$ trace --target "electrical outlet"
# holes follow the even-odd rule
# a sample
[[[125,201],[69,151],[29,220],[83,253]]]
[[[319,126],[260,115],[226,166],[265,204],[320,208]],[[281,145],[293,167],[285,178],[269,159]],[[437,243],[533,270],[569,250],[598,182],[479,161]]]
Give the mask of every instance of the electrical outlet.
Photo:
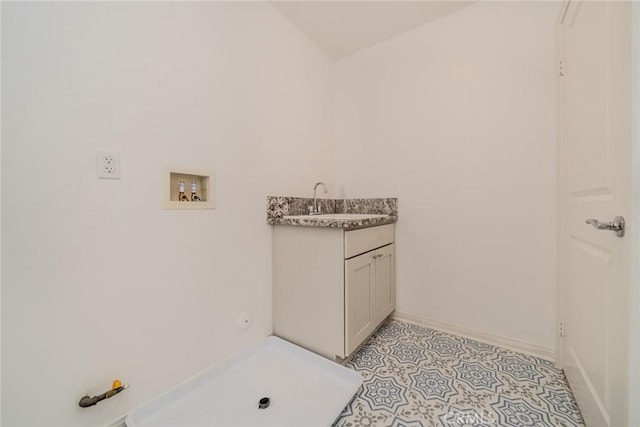
[[[120,179],[121,170],[120,161],[120,154],[113,152],[104,152],[98,151],[96,156],[97,164],[97,177],[101,179]]]

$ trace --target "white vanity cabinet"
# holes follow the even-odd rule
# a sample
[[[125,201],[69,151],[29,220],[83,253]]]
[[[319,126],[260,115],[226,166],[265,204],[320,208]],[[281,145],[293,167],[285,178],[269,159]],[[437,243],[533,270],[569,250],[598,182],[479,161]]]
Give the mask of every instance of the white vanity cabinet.
[[[273,322],[274,334],[329,358],[343,358],[349,356],[379,325],[395,309],[395,264],[394,223],[355,230],[345,230],[337,228],[319,227],[275,226],[273,232]]]

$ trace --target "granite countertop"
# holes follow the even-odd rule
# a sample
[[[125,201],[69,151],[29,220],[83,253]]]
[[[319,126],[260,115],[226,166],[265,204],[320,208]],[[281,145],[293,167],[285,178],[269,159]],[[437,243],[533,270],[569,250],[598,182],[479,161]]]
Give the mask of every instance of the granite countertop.
[[[352,229],[363,228],[397,222],[397,198],[358,199],[317,199],[323,215],[308,215],[309,209],[314,199],[305,198],[274,196],[268,196],[267,201],[267,223],[271,225],[280,225]]]

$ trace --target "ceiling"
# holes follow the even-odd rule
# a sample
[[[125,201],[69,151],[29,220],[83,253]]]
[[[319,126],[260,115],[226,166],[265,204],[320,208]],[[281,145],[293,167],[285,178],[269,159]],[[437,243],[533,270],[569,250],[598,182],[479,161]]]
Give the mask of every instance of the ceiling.
[[[273,5],[295,25],[334,59],[340,59],[392,37],[437,19],[469,5],[474,2],[453,0],[445,1],[351,1],[347,0],[337,1],[315,1],[271,1]]]

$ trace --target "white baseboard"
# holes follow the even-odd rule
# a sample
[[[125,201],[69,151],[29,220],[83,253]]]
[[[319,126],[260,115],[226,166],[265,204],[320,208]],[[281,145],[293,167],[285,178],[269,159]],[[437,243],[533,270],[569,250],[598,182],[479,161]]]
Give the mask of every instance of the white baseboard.
[[[104,426],[107,427],[126,427],[125,421],[126,417],[127,416],[124,416],[120,418]]]
[[[492,334],[473,330],[438,321],[425,319],[411,314],[396,311],[390,316],[398,320],[438,330],[471,339],[481,342],[500,347],[538,357],[555,363],[555,350],[551,348],[515,339]]]

